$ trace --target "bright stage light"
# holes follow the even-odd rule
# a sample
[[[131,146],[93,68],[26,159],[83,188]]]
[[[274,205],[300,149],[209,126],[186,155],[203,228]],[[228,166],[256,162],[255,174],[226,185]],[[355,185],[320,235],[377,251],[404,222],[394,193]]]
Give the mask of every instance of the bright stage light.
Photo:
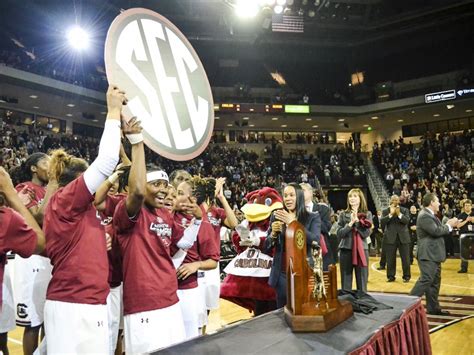
[[[278,0],[276,1],[277,5],[278,5],[282,6],[286,4],[286,0]]]
[[[79,50],[87,49],[89,46],[89,35],[85,30],[78,26],[75,26],[68,30],[67,34],[67,38],[69,42],[69,43],[74,49]]]
[[[242,18],[251,18],[255,17],[258,13],[260,9],[258,3],[253,0],[238,0],[236,3],[235,10],[237,15]]]
[[[283,7],[279,5],[278,5],[274,7],[274,12],[277,14],[281,14],[283,11]]]

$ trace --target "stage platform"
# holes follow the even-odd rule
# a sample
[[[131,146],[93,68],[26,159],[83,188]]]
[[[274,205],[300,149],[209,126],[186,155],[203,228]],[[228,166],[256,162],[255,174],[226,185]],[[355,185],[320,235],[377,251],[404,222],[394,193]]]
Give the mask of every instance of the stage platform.
[[[325,333],[293,333],[287,325],[284,318],[284,314],[281,309],[226,328],[213,334],[194,339],[157,352],[156,354],[271,354],[279,353],[292,354],[302,353],[331,354],[416,354],[430,355],[431,351],[426,314],[420,300],[415,297],[400,295],[391,295],[371,293],[376,300],[392,307],[392,309],[376,311],[370,314],[355,313],[353,317],[329,331]]]

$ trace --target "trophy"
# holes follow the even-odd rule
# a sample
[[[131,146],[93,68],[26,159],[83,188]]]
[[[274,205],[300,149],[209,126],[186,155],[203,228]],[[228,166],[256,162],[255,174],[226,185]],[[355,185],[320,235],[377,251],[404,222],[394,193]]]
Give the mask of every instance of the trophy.
[[[330,265],[327,272],[323,272],[322,254],[320,246],[314,241],[310,247],[313,264],[312,268],[307,261],[307,252],[306,237],[304,228],[299,222],[294,221],[287,227],[285,236],[286,248],[287,282],[287,304],[284,309],[286,321],[294,332],[325,332],[353,316],[353,306],[347,301],[339,301],[337,295],[337,269],[335,265]]]

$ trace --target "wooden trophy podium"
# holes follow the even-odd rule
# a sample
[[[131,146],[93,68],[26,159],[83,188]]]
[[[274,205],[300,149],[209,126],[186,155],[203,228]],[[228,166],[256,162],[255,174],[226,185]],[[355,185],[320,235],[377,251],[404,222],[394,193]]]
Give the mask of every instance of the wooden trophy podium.
[[[330,265],[328,273],[322,271],[322,255],[316,242],[311,246],[315,265],[312,270],[307,260],[307,247],[305,229],[299,222],[294,221],[287,227],[285,236],[286,250],[287,290],[287,304],[284,309],[286,320],[293,332],[325,332],[353,316],[353,307],[348,301],[339,301],[337,295],[337,269],[335,265]]]

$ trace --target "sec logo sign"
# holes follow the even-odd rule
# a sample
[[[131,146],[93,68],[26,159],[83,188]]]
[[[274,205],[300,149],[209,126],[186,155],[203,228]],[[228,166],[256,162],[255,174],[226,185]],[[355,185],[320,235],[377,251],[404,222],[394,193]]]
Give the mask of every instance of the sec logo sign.
[[[202,64],[193,48],[181,32],[167,19],[151,10],[137,8],[123,11],[113,22],[108,32],[105,47],[105,58],[106,70],[109,83],[115,84],[125,91],[128,99],[128,110],[142,122],[145,143],[158,154],[167,158],[180,161],[189,160],[199,155],[207,146],[212,135],[214,120],[213,99],[208,79]]]

